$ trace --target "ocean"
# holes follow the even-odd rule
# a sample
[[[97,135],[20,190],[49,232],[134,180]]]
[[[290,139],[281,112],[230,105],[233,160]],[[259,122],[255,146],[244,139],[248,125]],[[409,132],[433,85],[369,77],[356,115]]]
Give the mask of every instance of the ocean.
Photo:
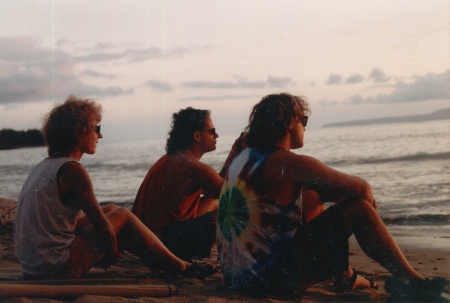
[[[304,147],[293,152],[313,156],[339,171],[360,176],[370,182],[373,187],[380,215],[394,234],[409,235],[412,242],[424,237],[431,239],[430,245],[440,245],[450,249],[450,119],[412,123],[383,124],[312,129],[306,129]],[[84,155],[81,162],[87,169],[91,177],[98,202],[132,203],[135,196],[144,177],[151,166],[164,152],[165,139],[127,142],[103,143],[100,139],[96,155]],[[46,148],[39,147],[0,151],[0,197],[17,200],[22,185],[31,169],[46,156]],[[217,150],[204,155],[201,160],[219,171],[237,134],[233,136],[222,136],[218,138]]]

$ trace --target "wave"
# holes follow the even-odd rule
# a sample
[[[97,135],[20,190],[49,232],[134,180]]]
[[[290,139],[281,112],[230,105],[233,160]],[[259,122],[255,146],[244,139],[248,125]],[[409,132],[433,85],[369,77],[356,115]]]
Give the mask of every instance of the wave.
[[[450,225],[450,215],[434,214],[425,214],[423,215],[413,215],[401,217],[387,218],[382,218],[386,225],[411,225],[415,226],[428,225]]]
[[[375,164],[397,162],[411,162],[422,161],[445,160],[450,160],[450,152],[442,152],[440,153],[435,153],[431,154],[427,153],[419,153],[412,155],[407,155],[394,157],[378,158],[367,158],[338,160],[326,161],[326,164],[331,166],[336,165],[343,165],[356,164],[360,165],[369,164]]]
[[[155,163],[105,163],[97,162],[99,163],[94,163],[85,165],[85,166],[88,170],[89,171],[106,171],[110,172],[119,171],[129,171],[148,170]]]

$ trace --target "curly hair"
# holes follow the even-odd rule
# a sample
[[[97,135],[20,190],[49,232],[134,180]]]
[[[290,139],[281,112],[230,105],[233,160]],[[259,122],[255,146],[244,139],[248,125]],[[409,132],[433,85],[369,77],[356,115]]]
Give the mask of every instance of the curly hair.
[[[169,132],[169,136],[166,142],[166,152],[168,155],[172,155],[178,152],[183,151],[189,148],[193,142],[193,133],[196,131],[204,131],[204,125],[205,121],[210,115],[210,110],[204,110],[196,109],[192,107],[188,107],[177,112],[172,115],[171,129]]]
[[[102,117],[102,107],[93,100],[89,99],[78,98],[71,94],[64,103],[54,107],[50,113],[43,118],[43,123],[42,132],[48,147],[48,153],[49,157],[58,157],[65,156],[77,146],[83,137],[90,129],[89,122],[93,119],[100,121]]]
[[[304,98],[285,93],[273,94],[263,97],[261,101],[254,106],[250,115],[248,125],[246,129],[248,133],[246,140],[247,145],[251,148],[265,148],[277,143],[286,135],[290,125],[293,120],[300,121],[303,114],[304,115],[309,115],[311,111],[310,110],[307,102]]]

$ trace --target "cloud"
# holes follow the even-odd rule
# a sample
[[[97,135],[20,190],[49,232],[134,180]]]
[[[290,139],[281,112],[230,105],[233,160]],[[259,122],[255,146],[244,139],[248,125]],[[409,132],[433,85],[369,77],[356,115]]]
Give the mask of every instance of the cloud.
[[[164,56],[164,52],[160,48],[154,47],[147,48],[141,48],[129,49],[122,51],[111,52],[103,51],[96,51],[90,52],[84,55],[76,56],[74,59],[78,62],[90,62],[88,63],[97,62],[105,62],[121,60],[136,62],[151,59],[160,58]]]
[[[93,48],[85,51],[85,54],[79,55],[73,58],[78,62],[104,62],[115,61],[138,62],[155,59],[162,59],[174,57],[177,58],[193,53],[207,50],[214,47],[209,45],[202,47],[193,47],[189,48],[181,47],[176,47],[168,50],[157,47],[136,47],[123,50],[116,50],[116,47],[110,43],[99,43]]]
[[[249,81],[244,78],[239,76],[235,76],[236,80],[234,81],[220,81],[216,82],[212,81],[195,81],[185,82],[180,85],[192,88],[199,89],[233,89],[237,88],[241,89],[245,89],[278,88],[284,88],[294,84],[294,82],[288,77],[276,77],[270,76],[264,81]]]
[[[442,99],[450,99],[450,70],[440,74],[430,73],[423,76],[414,76],[415,81],[409,84],[400,81],[394,86],[394,90],[389,95],[380,95],[373,97],[367,97],[365,98],[359,95],[352,96],[349,101],[354,104],[371,103],[378,103],[382,104],[391,103],[412,102]]]
[[[73,59],[69,54],[63,51],[41,46],[38,40],[30,37],[0,37],[0,80],[0,104],[20,103],[42,101],[65,98],[70,94],[83,95],[88,95],[91,97],[130,94],[134,92],[133,88],[123,89],[115,86],[103,88],[97,86],[84,84],[77,75],[74,68],[76,62]],[[95,74],[91,72],[91,77]]]
[[[358,74],[354,74],[347,78],[345,82],[350,84],[354,84],[362,82],[364,79],[364,77],[362,75]]]
[[[324,106],[332,106],[337,104],[339,103],[335,100],[331,100],[323,99],[318,102],[319,105]]]
[[[391,78],[386,75],[380,68],[374,68],[370,73],[368,77],[368,79],[369,79],[377,83],[383,83],[389,81]],[[344,84],[343,80],[344,78],[342,75],[334,73],[330,74],[328,79],[325,83],[325,84],[332,85],[339,85]],[[359,74],[353,74],[345,79],[345,84],[355,84],[363,82],[365,78],[363,75]]]
[[[292,80],[288,77],[283,77],[279,78],[277,77],[273,77],[269,76],[267,80],[267,85],[268,83],[269,87],[279,88],[283,88],[288,86],[294,84]]]
[[[173,91],[173,87],[169,83],[156,80],[151,80],[146,82],[145,81],[144,85],[152,89],[155,89],[161,92],[171,92]]]
[[[324,99],[318,102],[323,106],[331,106],[344,103],[359,104],[377,104],[398,103],[402,103],[424,101],[443,99],[450,99],[450,70],[439,74],[433,73],[429,73],[425,75],[413,77],[413,82],[409,83],[406,83],[400,80],[393,86],[394,88],[390,94],[380,94],[376,96],[364,97],[360,95],[354,95],[349,97],[347,101],[343,102],[342,101]]]
[[[337,85],[342,83],[342,79],[343,79],[342,75],[338,74],[330,74],[329,78],[326,82],[326,84],[331,85]]]
[[[190,101],[188,102],[195,101],[217,101],[236,100],[251,99],[255,99],[257,100],[261,98],[261,96],[253,95],[227,95],[223,96],[198,96],[186,98],[181,99],[181,101]]]
[[[389,78],[380,68],[374,68],[371,72],[369,76],[369,78],[373,79],[375,82],[382,83],[386,82],[390,80],[390,76]]]
[[[88,76],[94,78],[112,79],[116,78],[115,77],[114,75],[110,74],[101,73],[93,70],[87,69],[85,69],[81,74],[85,76]]]
[[[130,95],[134,93],[134,89],[132,88],[124,89],[117,86],[111,86],[106,88],[102,88],[95,86],[84,86],[84,89],[82,90],[83,94],[82,95],[96,96],[99,97],[113,96],[122,95]]]

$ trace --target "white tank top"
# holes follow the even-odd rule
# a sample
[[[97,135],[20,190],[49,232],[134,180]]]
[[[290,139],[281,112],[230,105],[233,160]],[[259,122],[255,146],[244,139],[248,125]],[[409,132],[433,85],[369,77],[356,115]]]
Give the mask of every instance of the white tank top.
[[[69,246],[75,238],[75,232],[76,222],[81,213],[79,206],[65,206],[60,199],[56,181],[59,168],[64,164],[76,160],[72,158],[63,157],[59,158],[46,158],[31,171],[22,188],[18,201],[14,225],[14,240],[16,253],[24,273],[37,277],[50,275],[58,271],[69,258]]]

